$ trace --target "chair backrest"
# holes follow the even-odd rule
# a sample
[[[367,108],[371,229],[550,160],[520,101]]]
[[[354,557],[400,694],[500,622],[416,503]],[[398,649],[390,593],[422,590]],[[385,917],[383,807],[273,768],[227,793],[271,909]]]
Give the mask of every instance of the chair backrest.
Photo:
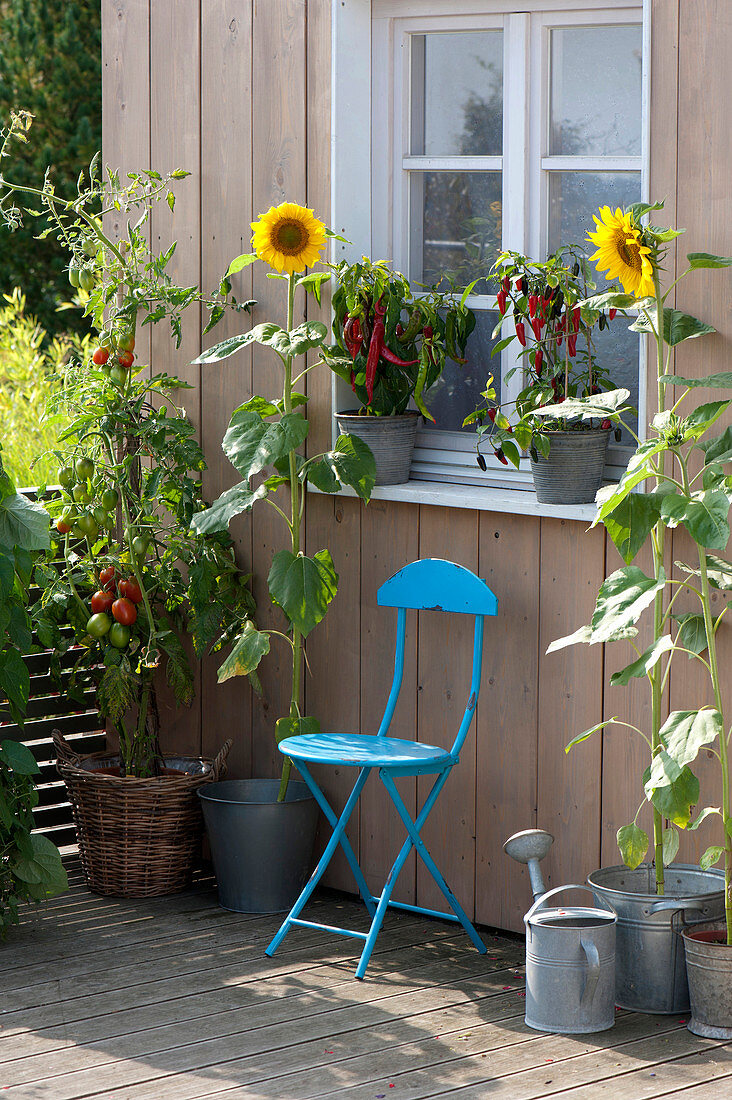
[[[424,559],[410,563],[384,583],[377,592],[378,605],[396,607],[398,611],[394,678],[378,735],[386,735],[392,720],[403,678],[407,609],[434,610],[475,615],[472,675],[470,691],[465,711],[451,751],[456,756],[462,747],[476,709],[481,677],[484,616],[497,614],[497,599],[486,583],[464,567],[442,559]]]

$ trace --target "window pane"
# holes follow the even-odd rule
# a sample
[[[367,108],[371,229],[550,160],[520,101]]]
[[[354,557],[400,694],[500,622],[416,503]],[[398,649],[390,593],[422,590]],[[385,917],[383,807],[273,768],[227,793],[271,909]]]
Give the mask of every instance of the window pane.
[[[553,29],[551,33],[551,99],[549,151],[551,155],[641,155],[641,27],[636,25]]]
[[[476,326],[468,341],[466,352],[467,361],[463,366],[448,359],[440,379],[426,394],[426,404],[437,423],[426,422],[428,428],[444,431],[464,431],[470,434],[474,433],[474,427],[462,428],[463,419],[483,401],[479,394],[485,389],[488,376],[493,373],[496,390],[500,393],[500,355],[490,358],[491,349],[495,342],[491,335],[499,319],[497,311],[476,311]]]
[[[412,36],[411,133],[411,151],[413,155],[502,155],[503,73],[503,33],[497,31],[436,33]]]
[[[550,221],[549,250],[554,252],[561,244],[578,243],[583,245],[591,256],[595,246],[585,240],[588,229],[594,230],[593,214],[597,214],[600,205],[608,205],[612,208],[623,207],[640,200],[640,178],[638,173],[551,173],[549,177]],[[617,385],[630,389],[632,405],[638,405],[638,387],[640,342],[637,335],[626,330],[632,319],[624,320],[619,314],[607,329],[601,333],[596,329],[594,338],[599,362],[606,367],[610,376]],[[608,288],[609,284],[602,274],[595,270],[593,276],[598,292]],[[631,444],[632,440],[624,433],[623,444]],[[630,421],[635,431],[637,417]]]
[[[501,172],[411,172],[410,177],[410,277],[417,282],[432,286],[446,275],[462,287],[480,276],[487,276],[501,247],[502,217],[501,191],[502,185]],[[475,293],[488,293],[485,285],[475,287]]]

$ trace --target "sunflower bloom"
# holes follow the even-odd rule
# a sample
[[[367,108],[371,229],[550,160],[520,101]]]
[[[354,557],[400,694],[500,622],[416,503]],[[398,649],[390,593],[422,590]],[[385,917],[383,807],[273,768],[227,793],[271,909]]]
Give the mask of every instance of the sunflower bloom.
[[[642,244],[641,229],[634,223],[631,212],[624,213],[619,207],[613,213],[608,206],[602,206],[599,212],[601,217],[593,216],[597,229],[595,233],[588,233],[588,238],[598,249],[589,259],[597,262],[596,266],[599,271],[607,271],[608,280],[618,279],[626,293],[633,293],[637,298],[654,295],[653,264],[650,258],[651,249]]]
[[[258,221],[250,224],[253,230],[252,243],[258,256],[278,272],[286,271],[287,275],[302,271],[320,260],[320,253],[326,241],[324,224],[317,219],[311,210],[293,203],[285,202],[261,215]]]

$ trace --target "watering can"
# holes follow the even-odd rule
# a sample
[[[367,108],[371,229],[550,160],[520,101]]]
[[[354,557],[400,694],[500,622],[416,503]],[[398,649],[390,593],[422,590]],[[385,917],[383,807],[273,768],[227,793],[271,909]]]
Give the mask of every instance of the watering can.
[[[526,928],[526,1003],[525,1022],[531,1028],[545,1032],[570,1034],[603,1031],[613,1026],[615,1011],[615,953],[616,913],[609,903],[601,901],[600,906],[546,906],[549,899],[568,890],[592,891],[584,885],[572,884],[545,891],[539,864],[551,847],[553,836],[542,830],[527,830],[510,837],[504,844],[504,851],[513,858],[528,865],[534,903],[524,917]]]

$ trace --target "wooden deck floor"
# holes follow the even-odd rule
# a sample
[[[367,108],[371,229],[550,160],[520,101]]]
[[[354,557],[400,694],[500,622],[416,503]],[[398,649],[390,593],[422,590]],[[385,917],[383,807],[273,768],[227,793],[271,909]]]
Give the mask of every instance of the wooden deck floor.
[[[211,882],[203,880],[184,895],[145,902],[102,899],[85,891],[76,873],[72,892],[29,914],[0,949],[0,1088],[10,1100],[70,1100],[87,1096],[103,1100],[188,1100],[207,1097],[294,1100],[313,1096],[328,1100],[424,1100],[428,1098],[523,1100],[531,1098],[721,1100],[732,1095],[732,1047],[692,1037],[681,1019],[618,1013],[615,1029],[596,1036],[562,1037],[531,1032],[523,1023],[523,944],[488,934],[489,954],[480,957],[451,926],[402,914],[388,918],[365,982],[352,980],[354,942],[302,930],[291,933],[272,961],[262,953],[278,919],[230,914],[218,908]],[[363,910],[353,900],[325,894],[319,901],[321,919],[363,927]]]

